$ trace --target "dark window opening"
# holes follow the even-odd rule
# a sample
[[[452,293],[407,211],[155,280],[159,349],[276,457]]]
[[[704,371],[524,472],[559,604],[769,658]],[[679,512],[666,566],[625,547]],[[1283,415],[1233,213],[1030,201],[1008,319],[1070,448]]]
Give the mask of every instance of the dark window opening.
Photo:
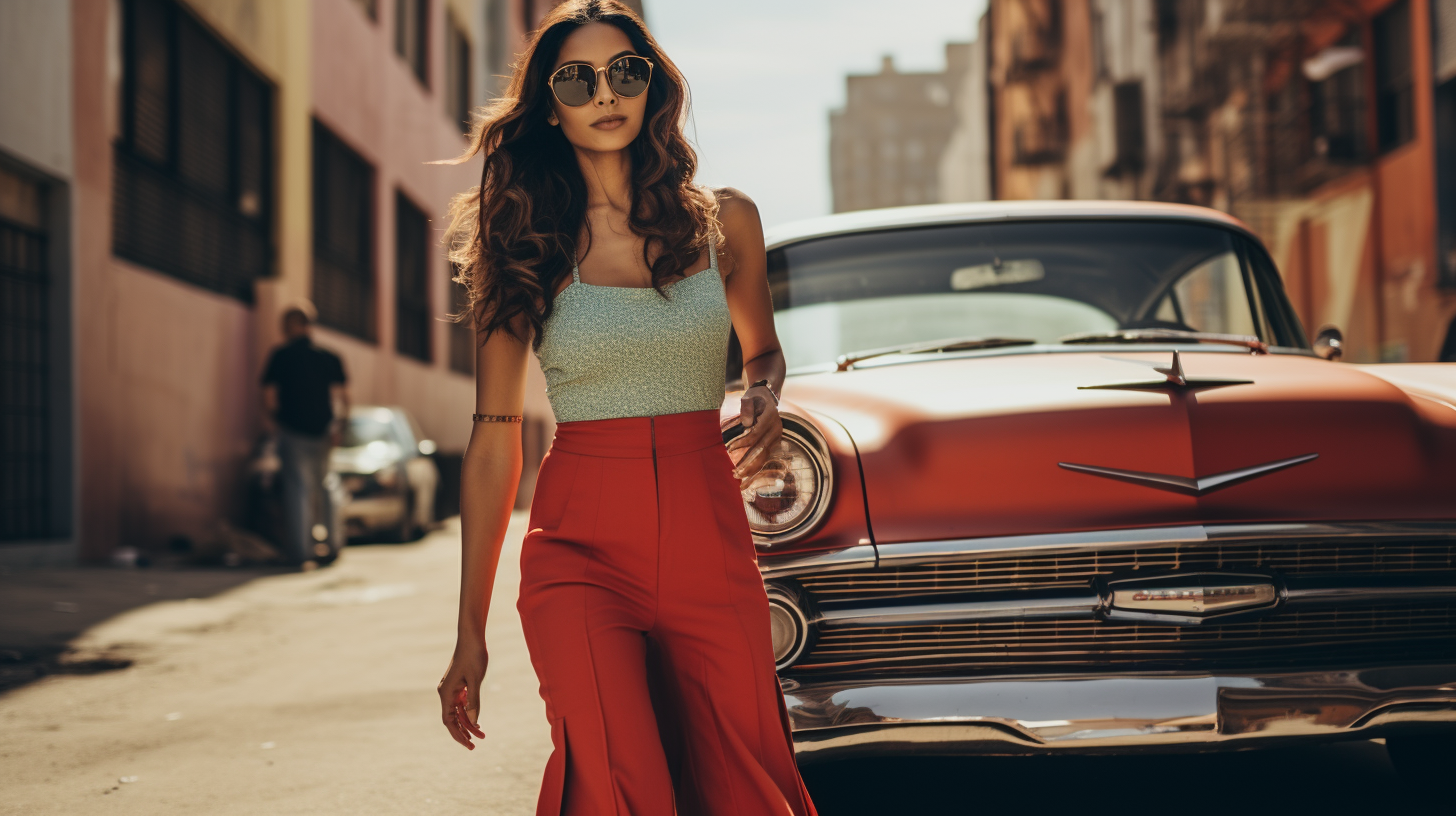
[[[1334,72],[1321,80],[1310,82],[1310,118],[1311,150],[1315,157],[1333,161],[1359,161],[1365,157],[1365,75],[1361,65],[1357,63]],[[1357,47],[1352,38],[1347,38],[1342,47],[1352,49]]]
[[[428,88],[428,35],[429,5],[428,0],[396,0],[396,15],[395,48],[398,55],[405,59],[420,82]]]
[[[313,129],[313,297],[321,323],[372,343],[376,338],[373,250],[374,171],[372,167],[319,122],[315,121]]]
[[[427,362],[431,360],[429,292],[427,269],[429,265],[429,221],[425,212],[415,205],[401,192],[396,193],[396,347],[400,353]]]
[[[1398,0],[1374,19],[1377,123],[1379,148],[1382,153],[1398,148],[1414,138],[1414,92],[1411,54],[1412,46],[1409,0]]]
[[[54,535],[52,520],[49,354],[49,291],[48,236],[45,226],[45,188],[0,167],[0,542],[39,539]]]
[[[447,83],[446,98],[447,112],[466,134],[470,131],[472,102],[472,70],[470,42],[462,28],[452,15],[447,30]]]
[[[204,27],[170,0],[130,0],[124,5],[122,111],[122,133],[115,146],[116,161],[113,194],[113,251],[117,256],[246,302],[253,301],[253,280],[270,274],[273,260],[271,209],[273,91],[270,85]]]
[[[1114,166],[1115,171],[1137,173],[1144,168],[1145,154],[1143,87],[1140,80],[1119,83],[1114,86],[1114,115],[1116,154]]]

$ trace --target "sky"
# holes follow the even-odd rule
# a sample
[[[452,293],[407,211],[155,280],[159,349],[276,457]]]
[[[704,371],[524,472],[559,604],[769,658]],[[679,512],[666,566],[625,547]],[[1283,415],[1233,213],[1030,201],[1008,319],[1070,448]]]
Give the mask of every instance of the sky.
[[[892,55],[899,71],[943,71],[945,43],[971,40],[985,0],[696,0],[644,0],[648,25],[661,46],[686,76],[692,93],[693,115],[687,129],[699,152],[699,182],[739,188],[757,203],[766,229],[794,220],[828,214],[831,208],[828,156],[830,110],[843,106],[846,74],[879,72],[882,55]]]

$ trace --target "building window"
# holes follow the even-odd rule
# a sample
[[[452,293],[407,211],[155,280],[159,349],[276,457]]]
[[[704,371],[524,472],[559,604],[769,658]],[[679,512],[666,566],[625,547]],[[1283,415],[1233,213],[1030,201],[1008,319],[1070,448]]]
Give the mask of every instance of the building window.
[[[396,347],[400,353],[427,362],[431,359],[428,270],[429,262],[429,221],[425,212],[415,205],[401,192],[396,193],[396,251],[395,255],[396,291]]]
[[[485,0],[484,55],[487,74],[487,95],[496,96],[505,86],[506,76],[509,72],[510,46],[508,18],[508,0]]]
[[[420,82],[428,88],[428,61],[427,57],[429,8],[428,0],[396,0],[396,15],[395,46],[397,54],[405,59]]]
[[[113,200],[113,251],[117,256],[247,302],[253,301],[253,280],[268,275],[272,267],[271,182],[273,172],[272,87],[172,0],[129,0],[124,4],[122,132],[116,143]]]
[[[47,538],[52,535],[51,486],[49,347],[50,283],[47,259],[49,250],[44,215],[46,207],[44,187],[0,166],[0,542]]]
[[[1377,106],[1378,142],[1381,153],[1395,149],[1408,142],[1414,137],[1414,102],[1410,8],[1408,0],[1398,0],[1374,19],[1374,35]]]
[[[1144,117],[1144,98],[1142,82],[1138,80],[1116,83],[1113,90],[1115,143],[1116,153],[1114,169],[1119,172],[1138,173],[1143,170],[1145,158]]]
[[[313,130],[313,296],[321,323],[372,343],[376,338],[373,250],[374,171],[372,167],[319,122],[315,120]]]
[[[447,77],[446,103],[448,114],[466,133],[470,132],[472,101],[472,70],[470,41],[454,16],[450,14],[447,29]]]
[[[472,317],[468,317],[463,321],[449,323],[449,340],[450,344],[449,367],[452,371],[467,375],[473,375],[474,371],[476,334]],[[452,305],[452,314],[459,314],[468,308],[468,294],[464,286],[452,280],[458,275],[458,268],[451,264],[451,279],[449,283]]]

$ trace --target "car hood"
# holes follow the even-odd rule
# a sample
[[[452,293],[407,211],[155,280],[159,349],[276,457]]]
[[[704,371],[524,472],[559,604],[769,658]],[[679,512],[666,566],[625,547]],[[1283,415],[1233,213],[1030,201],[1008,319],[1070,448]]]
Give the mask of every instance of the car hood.
[[[785,397],[844,425],[860,456],[870,525],[876,543],[1203,523],[1456,519],[1456,402],[1425,389],[1408,391],[1362,368],[1299,355],[1255,355],[1222,351],[1181,351],[1182,371],[1193,380],[1247,380],[1243,384],[1121,388],[1105,386],[1167,379],[1153,368],[1170,366],[1171,351],[1114,350],[957,357],[792,377]],[[1312,454],[1315,458],[1196,495],[1067,468],[1066,464],[1200,480]]]

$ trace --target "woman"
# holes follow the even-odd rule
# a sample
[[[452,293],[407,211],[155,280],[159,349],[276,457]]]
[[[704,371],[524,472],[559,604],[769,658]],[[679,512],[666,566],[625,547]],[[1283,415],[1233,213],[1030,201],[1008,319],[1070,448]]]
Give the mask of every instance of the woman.
[[[485,154],[482,185],[455,200],[450,238],[478,332],[476,419],[462,473],[463,564],[457,647],[439,688],[444,724],[462,746],[484,736],[478,727],[479,689],[488,661],[484,633],[494,574],[522,464],[519,425],[529,353],[538,355],[558,429],[536,485],[523,552],[519,612],[547,711],[554,748],[543,779],[537,814],[814,814],[798,774],[772,658],[767,604],[738,488],[760,469],[782,433],[776,406],[785,363],[774,331],[761,226],[754,203],[733,189],[710,192],[692,184],[697,158],[681,132],[686,103],[683,78],[635,15],[615,0],[572,0],[549,13],[515,71],[509,90],[477,126],[468,155]],[[748,430],[724,449],[718,420],[730,327],[736,329],[747,363],[740,421]]]

